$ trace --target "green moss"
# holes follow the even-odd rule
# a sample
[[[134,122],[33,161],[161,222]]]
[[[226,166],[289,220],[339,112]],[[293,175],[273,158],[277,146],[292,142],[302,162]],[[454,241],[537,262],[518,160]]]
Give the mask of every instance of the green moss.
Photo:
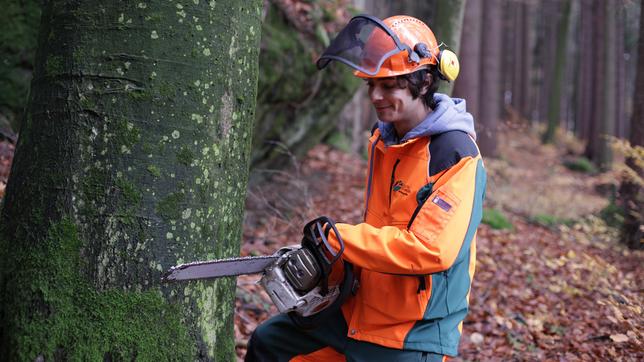
[[[152,95],[148,92],[138,89],[134,90],[129,90],[127,93],[128,97],[129,97],[136,101],[148,101],[152,99]]]
[[[593,174],[598,172],[597,168],[591,161],[584,157],[579,157],[574,159],[564,161],[564,166],[569,169],[573,171],[590,174]]]
[[[183,146],[179,152],[177,152],[177,160],[182,164],[189,166],[195,158],[193,152],[188,148],[189,147]]]
[[[51,56],[47,59],[45,67],[46,73],[46,74],[50,76],[59,74],[63,72],[63,62],[62,57],[58,56]]]
[[[490,209],[484,208],[483,213],[482,219],[482,223],[489,225],[491,228],[500,230],[505,229],[513,229],[513,225],[500,210],[494,209]]]
[[[123,145],[130,148],[136,144],[141,138],[141,133],[140,129],[133,124],[128,121],[124,119],[118,119],[113,122],[111,129],[114,133],[115,137],[115,142],[120,145]]]
[[[572,220],[560,218],[556,216],[547,214],[538,214],[530,217],[529,220],[530,222],[546,227],[551,228],[555,227],[559,225],[570,225],[574,222]]]
[[[137,205],[141,202],[142,196],[141,192],[138,189],[133,183],[122,177],[116,178],[116,185],[121,192],[123,196],[125,202],[131,205]]]
[[[149,165],[147,168],[148,172],[154,176],[156,177],[160,177],[161,176],[161,172],[159,168],[155,165]]]
[[[180,206],[183,202],[185,198],[184,194],[180,192],[176,193],[172,193],[159,202],[157,204],[155,209],[158,215],[164,219],[165,221],[176,220],[180,219],[181,215],[181,210]]]
[[[98,291],[78,272],[83,268],[79,250],[84,246],[72,221],[66,219],[50,227],[46,238],[28,248],[13,248],[0,269],[7,283],[2,307],[5,312],[2,324],[7,332],[2,342],[12,345],[11,354],[4,360],[33,361],[41,354],[45,360],[174,360],[192,360],[196,350],[187,328],[182,321],[182,314],[177,305],[168,304],[157,288],[141,292],[128,292],[121,290]]]

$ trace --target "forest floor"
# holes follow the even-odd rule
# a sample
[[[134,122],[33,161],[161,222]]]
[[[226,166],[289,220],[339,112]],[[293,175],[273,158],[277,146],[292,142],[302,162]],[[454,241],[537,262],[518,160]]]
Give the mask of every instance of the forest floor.
[[[541,146],[535,132],[526,125],[505,123],[500,134],[498,159],[485,159],[488,176],[486,209],[499,211],[512,225],[500,230],[484,223],[479,227],[477,250],[477,268],[472,287],[469,314],[464,323],[459,356],[452,361],[644,361],[644,320],[642,316],[644,271],[641,267],[644,253],[631,251],[619,244],[617,231],[606,224],[599,214],[609,203],[609,189],[617,183],[614,173],[592,174],[573,172],[562,165],[563,160],[570,159],[580,149],[574,140],[565,139],[555,146]],[[337,221],[356,223],[361,222],[363,203],[363,186],[366,163],[361,157],[320,145],[311,150],[303,160],[293,162],[289,171],[257,170],[271,175],[270,181],[251,183],[247,198],[242,255],[268,254],[283,246],[300,242],[302,225],[319,215],[328,215]],[[243,357],[249,336],[257,325],[277,312],[268,297],[256,284],[257,276],[238,277],[235,322],[238,357]],[[490,224],[498,228],[498,222],[491,218]]]
[[[643,268],[644,252],[630,251],[618,243],[618,232],[597,215],[609,204],[609,191],[616,181],[614,173],[588,174],[569,171],[561,162],[572,157],[580,148],[573,140],[565,139],[556,146],[541,146],[535,132],[525,125],[506,123],[500,134],[498,159],[485,159],[488,176],[486,208],[506,216],[511,225],[499,230],[498,217],[479,227],[477,250],[477,268],[472,287],[469,313],[464,324],[458,361],[644,361]],[[365,161],[360,156],[342,152],[319,144],[303,160],[294,160],[286,170],[255,170],[270,181],[252,182],[248,189],[242,255],[270,254],[283,245],[300,243],[302,225],[317,216],[327,215],[341,222],[358,223],[362,217]],[[257,276],[238,277],[235,313],[235,328],[238,358],[243,358],[248,338],[257,325],[277,312],[267,296],[256,284]],[[14,149],[13,144],[0,141],[0,198],[3,194]]]

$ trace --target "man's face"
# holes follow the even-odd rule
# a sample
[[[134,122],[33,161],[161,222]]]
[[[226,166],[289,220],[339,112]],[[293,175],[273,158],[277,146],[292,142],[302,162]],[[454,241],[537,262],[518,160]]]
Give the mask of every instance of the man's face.
[[[420,97],[413,99],[411,93],[407,87],[400,88],[396,79],[392,77],[390,78],[371,78],[367,79],[368,93],[371,101],[377,113],[378,118],[382,121],[389,123],[414,123],[419,109],[423,109],[423,103]]]

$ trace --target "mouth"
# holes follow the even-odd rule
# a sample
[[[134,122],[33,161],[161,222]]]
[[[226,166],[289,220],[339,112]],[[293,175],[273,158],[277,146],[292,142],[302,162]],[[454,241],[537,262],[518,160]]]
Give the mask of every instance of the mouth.
[[[374,105],[374,107],[378,112],[383,111],[387,109],[389,109],[393,107],[390,105]]]

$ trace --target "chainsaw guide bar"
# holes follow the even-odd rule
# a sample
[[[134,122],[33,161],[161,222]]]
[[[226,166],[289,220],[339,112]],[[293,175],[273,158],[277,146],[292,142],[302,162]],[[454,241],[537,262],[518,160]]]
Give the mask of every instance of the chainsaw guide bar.
[[[211,279],[229,276],[237,276],[247,274],[256,274],[264,272],[266,268],[275,262],[281,256],[277,255],[270,255],[268,256],[255,256],[194,262],[182,264],[173,267],[162,276],[162,281],[178,281],[202,279]]]

